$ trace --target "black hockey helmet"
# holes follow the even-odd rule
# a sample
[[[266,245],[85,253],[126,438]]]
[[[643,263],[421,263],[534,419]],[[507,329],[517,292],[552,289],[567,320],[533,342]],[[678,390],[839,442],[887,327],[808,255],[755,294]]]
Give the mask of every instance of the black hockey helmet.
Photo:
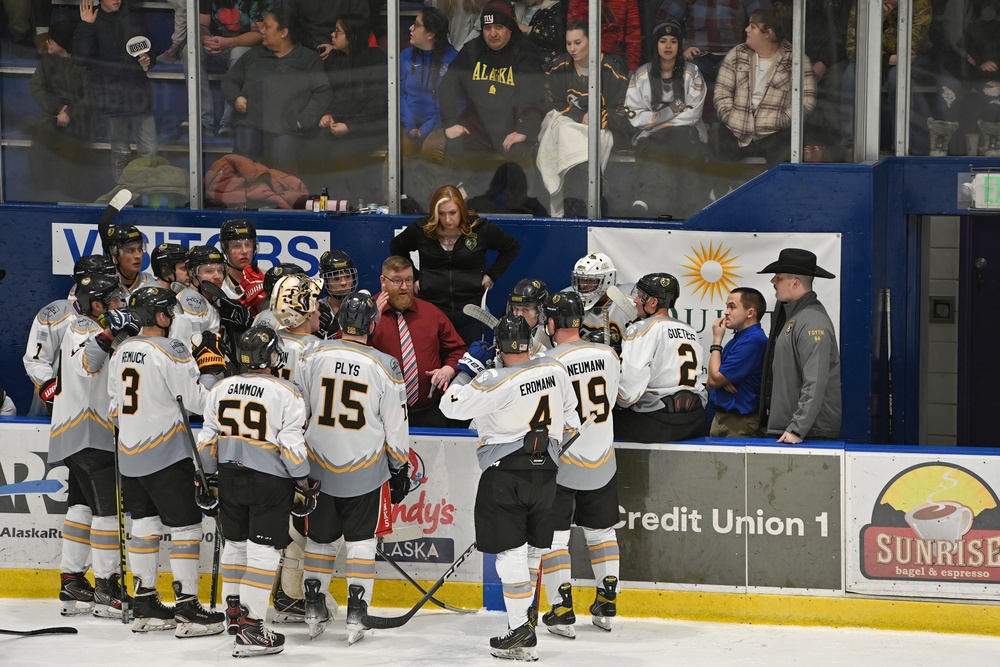
[[[503,353],[516,354],[527,353],[530,348],[531,329],[523,316],[507,314],[500,318],[494,329],[494,335],[498,351]]]
[[[556,328],[567,328],[578,329],[582,326],[583,314],[582,300],[577,292],[569,289],[550,295],[544,302],[543,309],[546,319],[555,322]]]
[[[259,325],[248,329],[240,337],[237,345],[240,364],[251,369],[276,369],[282,366],[283,349],[280,338],[275,330],[267,326]]]
[[[117,297],[123,300],[127,297],[127,291],[121,285],[117,276],[110,276],[102,273],[86,274],[77,281],[75,293],[80,309],[85,313],[92,314],[92,301],[99,300],[106,309],[112,300]]]
[[[371,332],[373,325],[377,324],[380,315],[374,299],[371,295],[365,292],[352,292],[344,298],[337,315],[337,320],[344,334],[366,336]]]
[[[542,280],[526,278],[518,281],[508,297],[508,306],[535,306],[541,313],[541,308],[548,296],[547,287]]]
[[[228,244],[233,241],[247,239],[254,241],[254,255],[255,257],[259,247],[256,230],[253,224],[248,219],[231,219],[224,222],[220,228],[219,245],[228,263],[229,256],[228,249]]]
[[[75,281],[78,281],[86,275],[91,274],[103,274],[117,278],[117,270],[113,261],[108,257],[104,255],[87,255],[79,258],[74,264],[73,275]]]
[[[145,246],[145,241],[141,233],[137,227],[128,224],[124,225],[117,225],[109,227],[105,244],[108,254],[112,257],[118,257],[124,248],[136,244],[144,248]]]
[[[176,264],[186,261],[187,257],[188,251],[184,246],[174,243],[162,243],[155,247],[150,257],[150,265],[155,276],[160,279],[170,281],[174,280],[174,276],[176,269]]]
[[[133,293],[129,299],[128,306],[135,317],[140,326],[159,326],[156,320],[157,313],[162,312],[172,320],[174,316],[174,306],[178,303],[175,293],[171,290],[158,285],[153,285],[140,288]]]
[[[186,256],[187,268],[193,274],[199,267],[211,264],[220,264],[225,266],[225,259],[220,251],[214,246],[199,245],[189,249]]]
[[[358,284],[358,270],[350,256],[343,250],[334,249],[323,253],[320,259],[320,274],[324,281],[324,285],[328,294],[335,297],[342,298],[352,292],[356,291]],[[351,285],[347,290],[336,289],[332,279],[339,277],[345,271],[351,276]]]
[[[280,263],[270,268],[264,273],[263,286],[265,292],[268,296],[272,294],[276,283],[283,277],[290,275],[306,275],[305,269],[298,264],[290,263]]]
[[[637,289],[647,295],[658,299],[658,308],[672,308],[680,293],[677,279],[669,273],[651,273],[643,276],[636,284]]]

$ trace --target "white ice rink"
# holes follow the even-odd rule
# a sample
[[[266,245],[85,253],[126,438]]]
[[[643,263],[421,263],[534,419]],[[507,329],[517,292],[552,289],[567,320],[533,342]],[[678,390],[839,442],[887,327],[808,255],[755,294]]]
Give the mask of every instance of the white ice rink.
[[[493,611],[464,616],[442,611],[422,611],[401,629],[373,631],[358,644],[347,646],[341,607],[331,628],[310,642],[304,625],[280,625],[287,638],[284,653],[236,661],[231,656],[232,639],[225,635],[179,640],[169,632],[138,635],[117,622],[85,616],[61,618],[57,601],[0,599],[0,628],[22,630],[65,625],[78,627],[78,635],[19,637],[0,635],[0,664],[21,667],[101,665],[111,667],[199,666],[217,664],[263,666],[273,665],[416,666],[493,666],[524,664],[499,661],[488,654],[488,638],[505,630],[505,616]],[[619,619],[610,635],[590,625],[589,617],[577,617],[577,640],[568,640],[540,631],[537,665],[631,667],[746,665],[772,666],[793,665],[849,665],[853,667],[886,664],[920,666],[996,664],[1000,649],[1000,637],[852,629],[761,626],[661,620]],[[395,615],[401,610],[371,609],[372,614]]]

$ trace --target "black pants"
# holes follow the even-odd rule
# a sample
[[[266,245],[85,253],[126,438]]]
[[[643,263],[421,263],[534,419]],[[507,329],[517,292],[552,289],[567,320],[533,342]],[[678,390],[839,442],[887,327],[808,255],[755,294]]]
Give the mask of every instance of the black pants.
[[[551,547],[554,523],[549,518],[556,493],[556,471],[555,467],[535,470],[507,470],[492,466],[482,473],[478,487],[474,512],[477,547],[480,552],[497,554],[526,543],[539,548]]]
[[[681,413],[671,413],[664,410],[642,413],[627,409],[616,408],[614,412],[614,439],[640,443],[662,443],[686,440],[707,435],[705,410],[699,405],[693,411]]]

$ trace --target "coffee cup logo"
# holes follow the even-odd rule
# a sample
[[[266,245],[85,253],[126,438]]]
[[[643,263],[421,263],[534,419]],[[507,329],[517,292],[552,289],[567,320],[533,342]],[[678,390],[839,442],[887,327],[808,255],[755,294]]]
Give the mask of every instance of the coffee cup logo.
[[[960,503],[949,501],[926,503],[912,509],[905,514],[905,521],[922,540],[945,540],[954,544],[966,534],[972,526],[973,518],[973,513],[970,508]]]

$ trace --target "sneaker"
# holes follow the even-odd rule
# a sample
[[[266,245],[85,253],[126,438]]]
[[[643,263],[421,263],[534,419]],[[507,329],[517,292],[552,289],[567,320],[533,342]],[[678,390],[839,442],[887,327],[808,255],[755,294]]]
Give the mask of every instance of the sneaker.
[[[216,134],[216,132],[213,124],[203,120],[201,124],[202,134],[203,137],[214,137]]]
[[[601,583],[597,588],[597,592],[595,600],[590,609],[593,624],[602,629],[610,632],[612,628],[611,625],[611,618],[617,615],[615,599],[617,595],[616,589],[618,581],[617,577],[609,576],[603,579]]]
[[[554,634],[572,639],[576,636],[573,626],[576,620],[572,599],[572,586],[569,582],[559,586],[558,591],[562,599],[559,603],[553,606],[551,611],[544,614],[542,620],[549,632]]]
[[[177,623],[174,617],[174,610],[163,605],[155,588],[146,588],[141,586],[141,579],[136,579],[136,585],[135,602],[133,610],[133,618],[132,631],[136,633],[172,629],[176,627]]]
[[[123,606],[122,596],[123,592],[120,575],[116,573],[106,579],[100,578],[95,578],[94,605],[93,613],[95,617],[110,618],[121,621]],[[125,604],[128,616],[126,622],[132,619],[131,611],[134,606],[133,598],[125,593]]]
[[[275,612],[273,623],[281,624],[288,623],[303,623],[305,620],[305,600],[288,596],[279,586],[273,595],[273,604]]]
[[[274,632],[265,627],[262,619],[254,619],[249,616],[249,611],[245,606],[241,606],[242,611],[240,615],[241,621],[234,640],[233,657],[246,657],[281,653],[283,649],[285,638],[283,634]]]
[[[61,615],[68,616],[91,613],[94,606],[94,589],[81,571],[76,573],[61,573],[59,599],[62,604]]]
[[[239,595],[226,596],[227,610],[226,608],[227,629],[227,633],[233,636],[237,635],[240,624],[248,613],[247,607],[241,605]]]
[[[207,636],[220,634],[226,630],[226,613],[205,610],[195,594],[184,594],[180,582],[174,581],[172,585],[175,594],[174,619],[177,624],[175,635],[178,639],[199,636]]]
[[[516,628],[508,630],[505,634],[490,639],[491,655],[498,658],[525,661],[538,661],[536,648],[537,640],[534,627],[529,622]]]
[[[311,578],[303,581],[305,592],[305,610],[304,619],[309,628],[310,639],[314,638],[323,632],[332,619],[326,603],[326,596],[320,589],[321,584],[319,580]]]
[[[227,138],[233,136],[233,128],[229,125],[220,125],[218,132],[218,136],[223,138]]]
[[[346,625],[348,632],[348,644],[351,645],[362,639],[365,635],[368,628],[363,624],[363,619],[367,614],[367,602],[363,599],[364,593],[364,589],[361,585],[351,584],[348,590],[348,604],[346,620]]]
[[[177,65],[182,63],[183,58],[178,45],[173,45],[156,57],[156,62],[160,64],[169,65]]]

